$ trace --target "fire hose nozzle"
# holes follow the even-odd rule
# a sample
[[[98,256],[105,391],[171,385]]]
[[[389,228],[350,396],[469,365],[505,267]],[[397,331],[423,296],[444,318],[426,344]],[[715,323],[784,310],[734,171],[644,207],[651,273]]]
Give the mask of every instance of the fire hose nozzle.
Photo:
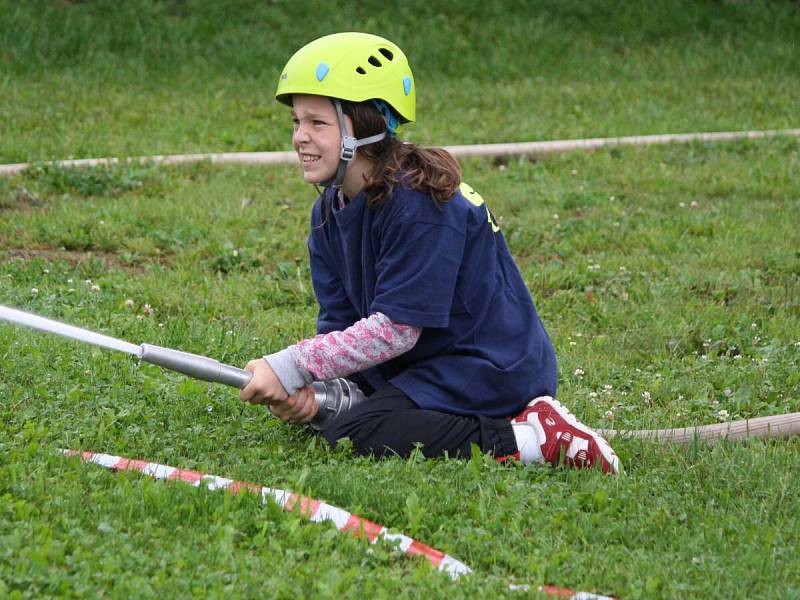
[[[220,362],[207,357],[164,347],[143,343],[141,347],[141,360],[205,381],[220,383],[242,389],[252,378],[252,373]]]
[[[224,364],[211,358],[182,351],[144,343],[141,347],[141,360],[168,369],[182,373],[196,379],[223,384],[242,389],[252,378],[252,373],[239,368]],[[312,384],[319,409],[310,425],[317,430],[322,430],[341,413],[364,401],[364,393],[352,382],[345,379],[333,379],[322,381],[316,381]]]
[[[363,391],[359,389],[355,383],[343,378],[312,382],[315,398],[319,408],[317,413],[310,423],[311,427],[319,431],[324,430],[330,422],[344,412],[364,401],[365,397]]]

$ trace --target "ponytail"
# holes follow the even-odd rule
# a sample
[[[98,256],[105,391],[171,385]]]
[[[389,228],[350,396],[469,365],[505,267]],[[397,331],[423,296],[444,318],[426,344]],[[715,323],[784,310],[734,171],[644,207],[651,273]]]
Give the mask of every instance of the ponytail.
[[[379,142],[361,147],[357,151],[374,164],[373,172],[366,177],[364,190],[370,207],[374,208],[381,205],[391,196],[394,186],[398,181],[414,190],[431,195],[437,204],[443,204],[451,198],[461,184],[461,169],[455,158],[446,150],[438,148],[425,148],[388,136]],[[343,112],[353,120],[354,136],[358,139],[379,133],[386,130],[386,123],[371,101],[356,103],[342,101]]]

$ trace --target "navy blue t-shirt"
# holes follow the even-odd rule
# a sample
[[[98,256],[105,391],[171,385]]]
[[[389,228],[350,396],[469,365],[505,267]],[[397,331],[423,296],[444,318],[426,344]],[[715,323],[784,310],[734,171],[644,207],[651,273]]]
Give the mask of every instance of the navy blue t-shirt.
[[[393,322],[422,328],[421,337],[410,351],[361,373],[375,389],[389,382],[403,391],[420,407],[460,414],[500,417],[516,415],[534,396],[555,395],[557,378],[555,352],[501,233],[482,198],[465,184],[449,201],[438,206],[431,196],[397,184],[390,199],[377,208],[369,208],[363,191],[341,210],[333,209],[330,189],[317,199],[312,210],[312,226],[308,241],[314,289],[319,303],[318,333],[342,330],[376,312],[385,313]]]

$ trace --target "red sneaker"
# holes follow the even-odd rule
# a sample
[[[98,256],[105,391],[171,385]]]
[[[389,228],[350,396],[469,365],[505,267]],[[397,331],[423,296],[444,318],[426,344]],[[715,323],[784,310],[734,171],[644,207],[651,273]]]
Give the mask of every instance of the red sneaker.
[[[619,474],[619,459],[604,438],[578,421],[573,414],[557,401],[549,397],[535,398],[519,415],[510,420],[518,442],[520,460],[524,463],[531,462],[546,462],[553,465],[564,464],[579,468],[600,468],[605,473]]]

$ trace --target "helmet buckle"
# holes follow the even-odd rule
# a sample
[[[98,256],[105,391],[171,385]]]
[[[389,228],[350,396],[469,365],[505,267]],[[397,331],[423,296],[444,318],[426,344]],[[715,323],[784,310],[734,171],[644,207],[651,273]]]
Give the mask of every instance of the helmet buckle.
[[[344,135],[346,136],[342,136],[340,159],[346,161],[350,161],[354,158],[356,150],[358,146],[358,140],[354,137]]]

